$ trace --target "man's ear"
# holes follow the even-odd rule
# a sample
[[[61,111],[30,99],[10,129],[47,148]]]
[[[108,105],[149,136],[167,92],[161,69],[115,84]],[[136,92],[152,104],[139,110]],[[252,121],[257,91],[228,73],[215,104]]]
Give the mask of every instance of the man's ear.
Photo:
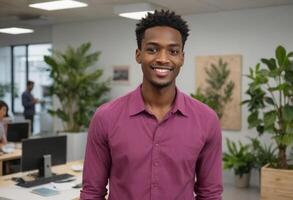
[[[184,60],[185,52],[183,52],[181,56],[181,68],[184,64]]]
[[[141,56],[141,50],[140,49],[136,49],[136,53],[135,54],[137,63],[140,64],[141,64],[142,61]]]

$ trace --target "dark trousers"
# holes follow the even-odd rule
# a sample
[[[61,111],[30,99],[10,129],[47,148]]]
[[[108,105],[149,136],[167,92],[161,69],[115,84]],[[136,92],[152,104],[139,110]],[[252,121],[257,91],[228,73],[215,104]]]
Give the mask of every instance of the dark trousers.
[[[31,124],[31,135],[33,133],[34,121],[34,116],[32,115],[33,116],[29,115],[30,116],[24,115],[24,118],[28,120],[30,120]]]

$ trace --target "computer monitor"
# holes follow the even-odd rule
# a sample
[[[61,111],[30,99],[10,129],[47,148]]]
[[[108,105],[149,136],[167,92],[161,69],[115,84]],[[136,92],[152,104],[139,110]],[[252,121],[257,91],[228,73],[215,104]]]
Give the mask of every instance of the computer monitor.
[[[30,135],[30,122],[28,121],[23,121],[21,122],[11,122],[7,123],[7,141],[10,142],[21,142],[23,138],[24,139],[28,138]]]
[[[44,166],[47,167],[47,165],[57,165],[66,163],[66,159],[67,139],[66,135],[61,136],[57,136],[45,137],[25,139],[22,142],[22,146],[21,169],[22,171],[26,171],[38,169],[40,177],[46,177]],[[45,161],[44,158],[48,157],[49,154],[50,160]],[[47,164],[43,162],[48,162]]]

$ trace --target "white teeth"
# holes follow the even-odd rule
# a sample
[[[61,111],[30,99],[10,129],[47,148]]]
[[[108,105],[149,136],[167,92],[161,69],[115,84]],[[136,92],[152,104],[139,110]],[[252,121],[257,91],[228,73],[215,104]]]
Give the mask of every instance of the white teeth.
[[[162,69],[156,68],[155,70],[161,73],[165,73],[169,71],[168,69]]]

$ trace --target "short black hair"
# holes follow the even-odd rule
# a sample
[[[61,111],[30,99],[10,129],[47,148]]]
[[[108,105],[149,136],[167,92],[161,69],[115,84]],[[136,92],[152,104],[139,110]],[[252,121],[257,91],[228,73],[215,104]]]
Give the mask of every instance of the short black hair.
[[[27,86],[35,84],[34,83],[34,82],[29,80],[27,82]]]
[[[186,41],[189,34],[189,29],[186,21],[182,19],[180,15],[177,15],[174,11],[166,10],[160,10],[162,11],[154,10],[156,11],[152,14],[153,13],[148,13],[146,17],[141,19],[136,25],[136,37],[138,48],[141,49],[142,38],[143,39],[144,38],[144,34],[147,29],[150,28],[158,26],[167,26],[175,29],[179,31],[181,35],[183,47],[184,49],[185,41]]]
[[[0,110],[2,107],[6,107],[6,113],[5,117],[9,117],[8,113],[9,111],[9,107],[8,106],[4,101],[0,100]]]

